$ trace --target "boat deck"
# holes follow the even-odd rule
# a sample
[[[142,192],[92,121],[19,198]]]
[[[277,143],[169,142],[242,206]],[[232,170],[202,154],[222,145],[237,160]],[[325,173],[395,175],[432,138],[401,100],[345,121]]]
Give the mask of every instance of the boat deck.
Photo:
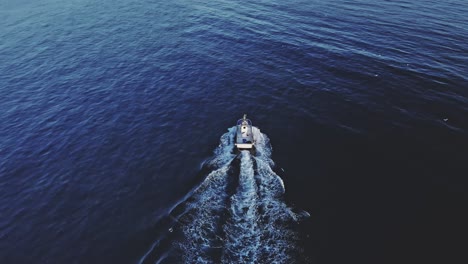
[[[240,149],[249,149],[253,147],[254,141],[252,130],[252,126],[248,124],[241,124],[237,126],[236,141],[236,146]]]

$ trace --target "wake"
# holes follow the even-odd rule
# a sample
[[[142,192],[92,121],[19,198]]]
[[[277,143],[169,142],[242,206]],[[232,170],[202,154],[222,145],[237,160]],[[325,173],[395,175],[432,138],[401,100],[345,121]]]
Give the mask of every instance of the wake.
[[[213,156],[204,166],[206,178],[187,198],[172,210],[165,222],[159,223],[157,233],[162,233],[164,229],[169,231],[154,242],[150,249],[141,259],[138,263],[257,263],[296,263],[301,262],[298,258],[302,253],[300,247],[296,246],[299,239],[294,229],[302,218],[307,217],[308,213],[294,213],[286,204],[282,198],[285,191],[283,180],[273,170],[274,163],[271,158],[271,148],[268,137],[257,128],[253,126],[253,131],[256,142],[256,150],[254,155],[245,150],[235,154],[234,138],[237,127],[232,127],[222,136]]]
[[[234,154],[234,144],[235,126],[221,137],[220,144],[215,151],[215,156],[207,163],[212,170],[184,206],[184,211],[179,220],[182,238],[177,244],[184,263],[293,263],[295,255],[301,250],[295,246],[298,239],[292,227],[298,222],[303,215],[294,213],[285,203],[282,198],[285,191],[283,181],[273,170],[274,163],[271,159],[271,148],[268,137],[257,128],[253,126],[253,132],[256,139],[256,153],[252,154],[247,151],[243,151],[238,154]]]

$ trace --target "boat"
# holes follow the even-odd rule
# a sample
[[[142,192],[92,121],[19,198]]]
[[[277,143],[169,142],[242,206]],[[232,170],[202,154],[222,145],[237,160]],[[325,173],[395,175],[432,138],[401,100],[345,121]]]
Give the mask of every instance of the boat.
[[[238,150],[253,150],[255,143],[255,141],[253,133],[252,124],[251,120],[247,119],[247,117],[245,113],[243,117],[243,118],[238,120],[237,123],[237,127],[235,145],[236,146]]]

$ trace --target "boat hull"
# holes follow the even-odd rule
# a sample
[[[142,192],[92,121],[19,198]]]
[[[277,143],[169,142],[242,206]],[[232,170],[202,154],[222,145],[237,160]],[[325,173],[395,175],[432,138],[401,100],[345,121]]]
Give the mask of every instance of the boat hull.
[[[254,148],[255,141],[254,139],[252,126],[252,122],[248,119],[246,119],[245,114],[243,119],[238,120],[237,125],[237,127],[235,145],[239,150],[250,150]]]

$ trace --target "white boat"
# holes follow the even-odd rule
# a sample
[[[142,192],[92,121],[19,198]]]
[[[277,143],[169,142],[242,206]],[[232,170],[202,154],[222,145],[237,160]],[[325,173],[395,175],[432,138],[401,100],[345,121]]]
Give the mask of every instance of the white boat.
[[[237,123],[236,140],[235,146],[240,150],[250,150],[254,148],[255,140],[253,134],[252,124],[251,120],[250,120],[246,118],[246,114],[244,114],[243,118],[238,120]]]

